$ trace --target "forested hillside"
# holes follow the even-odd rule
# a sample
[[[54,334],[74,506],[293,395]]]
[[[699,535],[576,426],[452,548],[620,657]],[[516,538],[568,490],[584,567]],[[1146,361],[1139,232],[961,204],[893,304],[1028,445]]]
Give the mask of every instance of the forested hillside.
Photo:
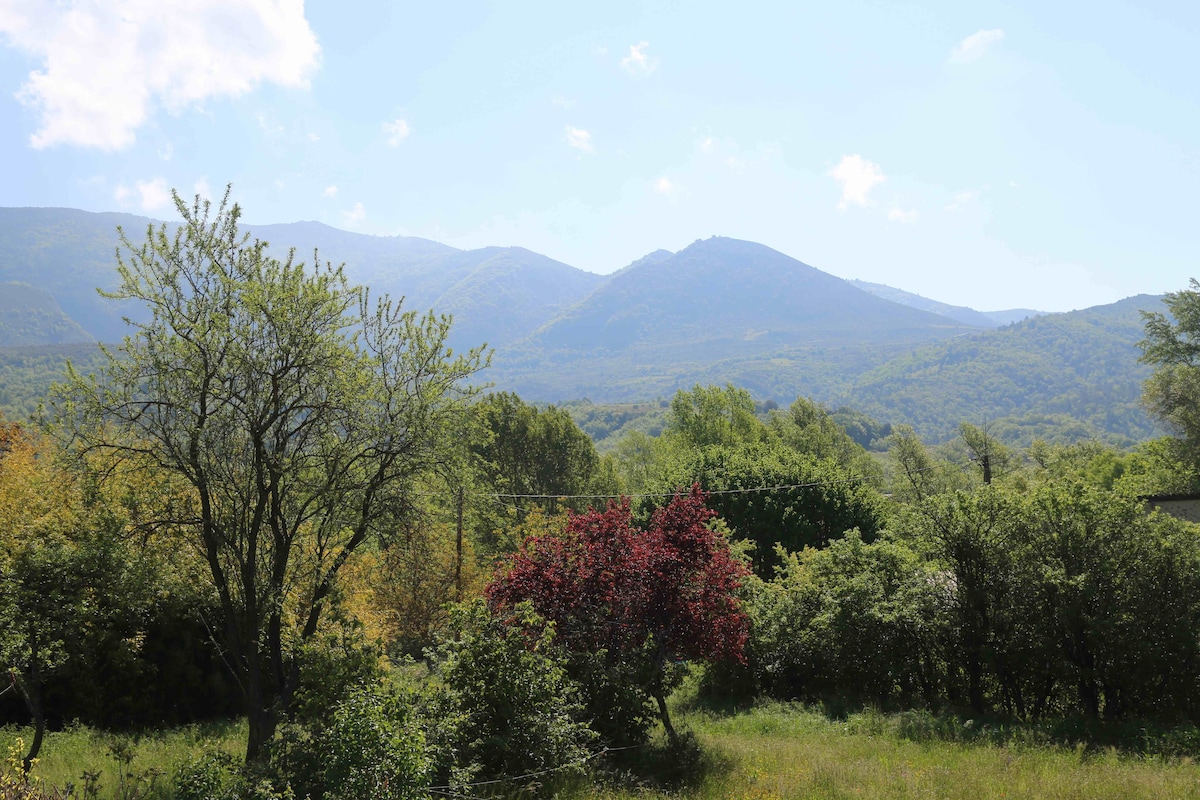
[[[115,253],[118,239],[116,228],[121,225],[132,237],[142,237],[151,219],[123,213],[93,213],[72,209],[0,208],[0,281],[27,281],[53,296],[65,313],[91,335],[101,341],[117,340],[126,333],[122,315],[136,311],[132,306],[121,306],[100,297],[95,289],[114,289],[117,281]]]
[[[1018,425],[1017,419],[1032,414],[1061,416],[1057,419],[1042,419],[1053,426],[1070,417],[1096,434],[1111,433],[1137,440],[1150,436],[1155,429],[1139,403],[1141,385],[1150,370],[1139,364],[1136,344],[1144,335],[1141,312],[1161,309],[1161,298],[1141,294],[1112,304],[1069,313],[1035,317],[994,332],[974,334],[923,347],[863,374],[845,397],[845,402],[874,416],[913,425],[922,435],[941,441],[954,436],[961,421]]]
[[[529,344],[550,354],[567,353],[602,354],[632,349],[693,354],[703,350],[715,358],[762,353],[800,343],[841,344],[866,340],[919,341],[942,338],[970,327],[940,316],[882,300],[852,286],[847,282],[757,243],[718,237],[697,242],[672,256],[656,254],[617,273],[585,301],[540,329]]]
[[[0,284],[0,348],[16,346],[75,343],[92,341],[93,337],[68,316],[50,294],[26,283],[8,282]]]
[[[959,421],[988,422],[1005,440],[1026,443],[1037,437],[1066,441],[1101,436],[1119,444],[1142,439],[1154,431],[1136,400],[1146,370],[1138,366],[1135,344],[1142,334],[1138,310],[1155,304],[1148,296],[1063,315],[1047,315],[994,331],[997,316],[1025,314],[1022,310],[986,313],[954,307],[888,287],[844,281],[759,244],[718,237],[697,242],[677,253],[657,250],[607,277],[588,273],[518,247],[463,251],[421,238],[364,236],[314,222],[246,227],[271,243],[272,254],[310,260],[315,248],[322,258],[345,264],[349,279],[405,300],[405,308],[454,315],[450,344],[459,351],[486,342],[496,351],[483,379],[538,402],[635,403],[660,400],[692,385],[734,383],[760,400],[787,403],[802,395],[835,408],[848,405],[885,424],[909,423],[936,441],[953,436]],[[127,332],[120,315],[140,311],[97,296],[95,287],[114,287],[118,223],[137,241],[151,221],[143,217],[54,209],[0,209],[0,280],[24,280],[31,286],[8,286],[0,299],[0,347],[117,339]],[[52,349],[0,351],[0,410],[17,419],[27,415],[60,372],[66,355]],[[651,432],[661,423],[632,417],[626,408],[581,421],[600,441],[626,426]],[[88,349],[71,347],[67,352],[86,366]]]
[[[466,252],[429,240],[405,236],[383,237],[347,232],[316,222],[245,226],[244,230],[270,243],[270,252],[281,258],[294,249],[296,259],[311,264],[315,249],[322,260],[345,264],[349,279],[396,298],[405,297],[405,308],[454,314],[456,321],[452,344],[460,349],[486,341],[496,347],[523,337],[583,297],[604,279],[521,248],[486,248]],[[136,307],[118,304],[97,296],[96,288],[114,288],[119,224],[133,240],[141,240],[153,219],[126,214],[97,214],[71,209],[41,208],[0,208],[0,281],[26,281],[49,293],[82,329],[99,341],[116,341],[127,332],[121,315],[141,313]]]
[[[0,415],[9,420],[26,420],[46,397],[51,384],[64,380],[67,361],[83,372],[89,372],[98,364],[101,353],[96,344],[74,344],[0,348]]]
[[[732,382],[750,389],[756,396],[784,401],[802,394],[829,400],[848,389],[855,376],[911,349],[914,344],[933,341],[976,329],[947,318],[878,298],[830,275],[760,244],[718,237],[695,243],[677,254],[658,251],[615,273],[584,300],[540,329],[530,338],[500,353],[488,375],[499,386],[554,403],[585,396],[596,402],[627,402],[665,396],[692,384]]]

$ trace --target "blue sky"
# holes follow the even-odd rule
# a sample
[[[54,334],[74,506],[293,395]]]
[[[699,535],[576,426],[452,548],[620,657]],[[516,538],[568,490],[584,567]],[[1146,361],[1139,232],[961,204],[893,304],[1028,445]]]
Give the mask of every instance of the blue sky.
[[[313,219],[364,233],[418,235],[461,247],[520,245],[590,271],[607,273],[657,248],[676,250],[711,234],[756,240],[836,275],[886,283],[941,300],[988,310],[1018,306],[1061,311],[1179,287],[1199,272],[1200,102],[1200,3],[1145,3],[619,2],[300,3],[283,0],[76,0],[0,0],[0,206],[64,206],[171,216],[166,190],[217,193],[230,181],[250,223]]]

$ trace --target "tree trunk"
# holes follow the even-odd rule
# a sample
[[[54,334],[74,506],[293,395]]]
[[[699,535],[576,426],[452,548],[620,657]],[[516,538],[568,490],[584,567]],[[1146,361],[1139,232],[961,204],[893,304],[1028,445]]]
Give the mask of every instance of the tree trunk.
[[[261,763],[266,758],[266,749],[274,735],[277,724],[277,717],[272,709],[261,708],[259,703],[254,703],[248,711],[248,730],[247,747],[245,760],[247,764]]]
[[[674,744],[678,742],[678,735],[672,724],[667,705],[664,692],[660,689],[655,691],[654,696],[659,708],[660,716],[662,723],[671,743]]]
[[[34,727],[34,737],[27,753],[22,760],[22,771],[25,776],[29,775],[34,761],[38,756],[45,735],[46,721],[41,694],[41,675],[38,660],[40,656],[36,636],[31,635],[31,664],[28,676],[20,676],[10,673],[22,696],[30,713]]]
[[[246,758],[246,764],[260,763],[266,758],[266,749],[274,735],[278,720],[276,704],[264,684],[264,673],[261,662],[260,654],[252,650],[249,656],[243,687],[246,703],[248,730]]]
[[[968,650],[965,661],[968,683],[968,701],[972,711],[976,715],[984,714],[985,704],[983,685],[983,664],[979,653],[972,648]]]

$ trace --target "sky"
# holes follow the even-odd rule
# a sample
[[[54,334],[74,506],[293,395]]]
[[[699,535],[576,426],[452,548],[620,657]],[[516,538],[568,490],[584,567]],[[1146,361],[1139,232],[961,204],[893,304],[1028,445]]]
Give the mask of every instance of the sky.
[[[219,198],[228,184],[251,224],[313,220],[366,234],[420,236],[464,248],[516,244],[594,273],[609,273],[658,248],[675,251],[713,234],[757,241],[834,275],[884,283],[943,301],[986,310],[1019,307],[1065,310],[1183,288],[1200,270],[1200,88],[1200,4],[1192,2],[770,2],[430,2],[250,0],[0,0],[0,206],[61,206],[174,218],[170,190]]]

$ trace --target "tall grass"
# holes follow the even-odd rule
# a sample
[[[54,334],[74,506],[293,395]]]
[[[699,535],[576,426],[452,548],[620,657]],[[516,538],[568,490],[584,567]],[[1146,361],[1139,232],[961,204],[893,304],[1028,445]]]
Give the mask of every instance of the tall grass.
[[[1198,739],[1194,727],[1152,728],[1131,723],[1109,726],[1073,721],[1028,725],[971,720],[916,712],[891,714],[869,711],[834,717],[812,708],[774,703],[739,709],[705,708],[697,705],[677,707],[677,719],[693,736],[675,748],[660,740],[655,746],[615,755],[593,772],[594,782],[564,781],[559,796],[580,800],[752,798],[756,800],[865,798],[869,800],[952,800],[1200,798],[1200,768],[1187,753],[1197,753]],[[213,748],[239,755],[245,740],[244,723],[223,723],[122,737],[78,727],[49,734],[34,775],[52,786],[82,788],[84,773],[98,773],[101,800],[137,797],[159,800],[169,798],[170,779],[179,765]],[[0,728],[0,753],[18,737],[29,738],[29,730]],[[499,791],[512,798],[532,795],[512,785]],[[480,796],[498,796],[496,786],[477,790]],[[128,776],[143,777],[134,794]],[[114,754],[128,753],[125,766]]]
[[[1053,798],[1088,800],[1099,798],[1200,798],[1200,768],[1188,757],[1150,756],[1108,747],[1056,745],[1047,735],[1026,729],[1003,732],[952,719],[923,715],[864,712],[838,720],[811,709],[773,703],[730,714],[695,709],[680,716],[702,743],[727,769],[712,771],[696,784],[673,790],[588,789],[577,798],[754,798],[765,800],[792,798],[836,798],[972,800]]]
[[[243,751],[246,733],[244,722],[218,722],[172,729],[125,735],[104,732],[77,725],[47,735],[32,774],[34,779],[61,790],[72,786],[79,795],[89,780],[99,788],[99,798],[144,798],[148,800],[165,800],[170,797],[171,778],[179,766],[207,751],[222,750],[238,755]],[[27,743],[32,739],[32,728],[0,727],[0,753],[5,753],[20,739]]]

